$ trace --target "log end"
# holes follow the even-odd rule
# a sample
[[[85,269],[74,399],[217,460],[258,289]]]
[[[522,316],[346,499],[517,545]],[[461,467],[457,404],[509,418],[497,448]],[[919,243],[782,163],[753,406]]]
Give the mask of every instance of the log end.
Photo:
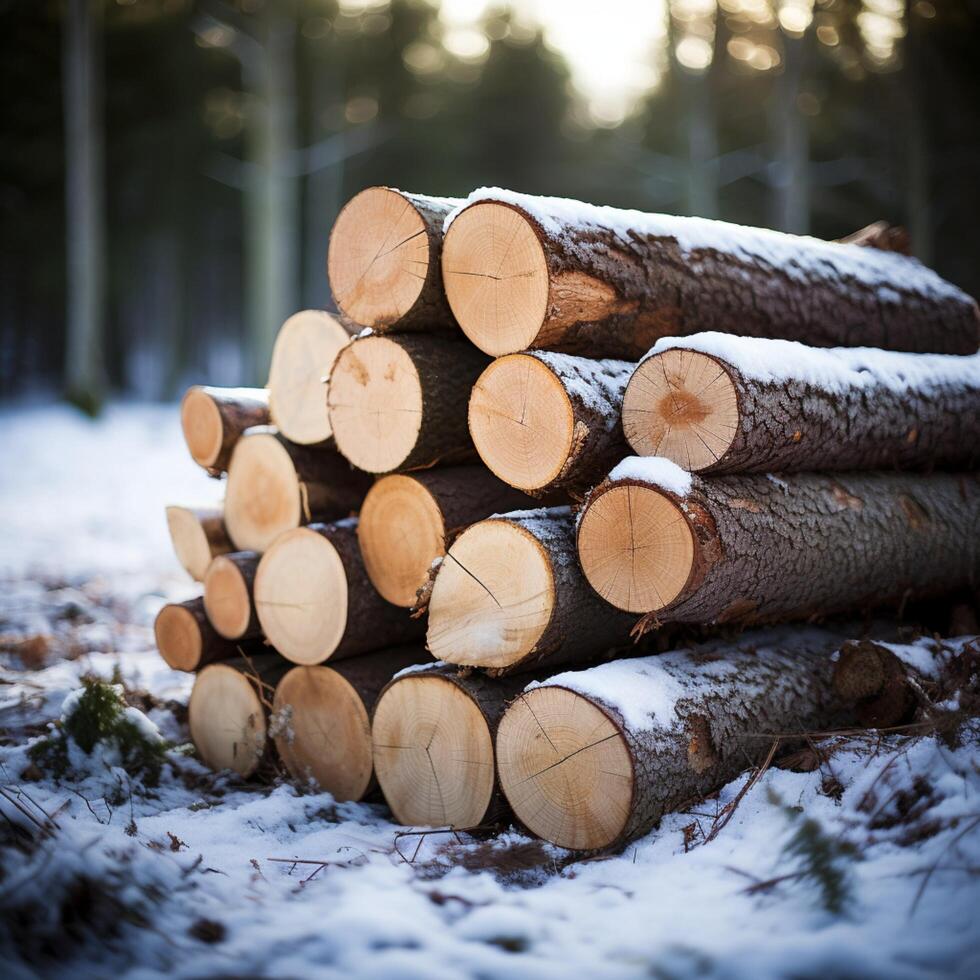
[[[234,640],[242,638],[248,630],[252,613],[252,605],[248,585],[239,567],[228,557],[218,556],[210,563],[204,578],[204,606],[209,620],[218,634],[227,639]]]
[[[326,311],[307,310],[296,313],[287,319],[278,333],[273,350],[268,384],[270,415],[279,431],[292,442],[303,445],[315,445],[326,441],[332,434],[326,400],[326,380],[339,350],[349,342],[349,335],[342,325]]]
[[[166,516],[169,532],[177,559],[192,578],[196,581],[203,581],[212,558],[212,546],[198,516],[193,509],[175,505],[166,506]]]
[[[467,207],[455,218],[445,236],[442,254],[442,272],[446,295],[453,313],[464,332],[475,345],[488,354],[496,356],[531,348],[546,318],[549,295],[549,276],[546,258],[538,233],[527,217],[514,207],[496,202],[479,202]]]
[[[422,421],[423,393],[418,372],[409,354],[395,341],[379,336],[369,336],[352,342],[340,352],[334,364],[328,394],[330,421],[338,449],[354,466],[371,473],[386,473],[398,469],[410,455],[418,440]],[[438,391],[430,395],[438,398]]]
[[[191,611],[182,604],[172,603],[164,606],[157,615],[154,625],[154,632],[156,644],[161,657],[172,669],[189,672],[194,671],[200,663],[203,652],[203,640],[200,624]]]
[[[441,677],[408,675],[392,683],[378,700],[373,719],[374,765],[380,787],[398,821],[409,826],[448,826],[463,828],[481,825],[490,805],[494,787],[494,757],[492,737],[484,715],[472,698],[451,681]]]
[[[614,483],[593,496],[582,517],[578,530],[577,547],[582,570],[593,589],[614,607],[631,613],[649,613],[663,609],[679,596],[689,580],[695,563],[695,538],[685,513],[677,503],[655,486],[631,482]]]
[[[322,666],[298,666],[289,671],[277,686],[273,702],[275,743],[279,756],[294,778],[304,783],[312,781],[340,802],[361,800],[370,787],[373,770],[370,720],[363,701],[352,685],[334,669]]]
[[[281,535],[262,557],[257,568],[254,585],[254,603],[261,627],[269,643],[284,657],[297,664],[314,665],[327,660],[338,647],[346,631],[348,607],[348,585],[345,568],[337,550],[327,538],[311,528],[296,528]]]
[[[509,668],[529,656],[550,623],[555,603],[555,581],[550,559],[539,541],[527,529],[503,519],[490,519],[472,525],[456,539],[437,573],[428,608],[427,646],[436,659],[462,665],[499,669]]]
[[[213,770],[229,769],[246,778],[256,771],[265,753],[267,737],[267,723],[264,709],[255,686],[245,673],[227,665],[213,664],[203,669],[196,679],[189,702],[189,725],[191,737],[202,761]]]
[[[376,482],[366,496],[360,512],[357,532],[361,552],[367,573],[373,585],[385,600],[403,608],[410,608],[415,604],[418,589],[426,583],[433,560],[445,553],[445,524],[442,512],[434,497],[424,485],[410,476],[396,474],[384,477]]]
[[[738,395],[728,369],[713,356],[685,349],[670,349],[648,358],[637,367],[625,391],[622,416],[624,433],[630,445],[637,454],[645,456],[664,456],[691,472],[707,470],[722,459],[734,441],[739,425]]]
[[[833,670],[832,681],[835,691],[844,702],[853,706],[860,723],[866,727],[887,728],[899,725],[909,720],[915,707],[915,698],[908,682],[907,670],[897,656],[885,647],[870,641],[860,641],[846,644],[841,649]]]
[[[219,460],[224,440],[224,424],[218,405],[202,386],[194,386],[187,391],[181,403],[181,424],[186,444],[193,460],[204,468],[213,468]]]
[[[517,818],[533,833],[561,847],[579,850],[592,850],[611,846],[625,830],[632,806],[634,779],[633,765],[625,739],[609,716],[585,697],[559,686],[544,686],[522,694],[508,709],[499,725],[496,745],[498,770],[503,791]]]
[[[476,450],[488,468],[505,483],[526,491],[534,491],[545,487],[559,476],[573,450],[574,430],[574,414],[570,400],[560,381],[546,365],[534,357],[523,354],[512,354],[493,361],[474,385],[469,404],[469,428]]]

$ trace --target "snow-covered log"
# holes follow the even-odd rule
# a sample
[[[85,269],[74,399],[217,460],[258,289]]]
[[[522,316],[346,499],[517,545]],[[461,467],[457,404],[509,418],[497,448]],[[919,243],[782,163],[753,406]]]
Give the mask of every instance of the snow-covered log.
[[[261,636],[261,628],[254,606],[253,592],[255,575],[260,555],[254,552],[234,552],[214,558],[209,566],[204,578],[204,606],[208,619],[219,634],[230,641]]]
[[[246,429],[269,424],[269,397],[267,389],[194,386],[187,391],[181,403],[181,421],[183,433],[192,458],[213,476],[220,476],[228,467],[235,444]]]
[[[751,336],[801,340],[816,346],[869,346],[908,351],[971,354],[979,348],[980,320],[975,300],[911,257],[879,249],[825,241],[698,218],[655,215],[485,188],[471,194],[462,210],[449,215],[443,253],[443,273],[449,304],[464,331],[478,347],[496,356],[535,347],[597,357],[640,358],[659,338],[712,330]]]
[[[179,505],[168,505],[166,509],[167,524],[174,551],[179,562],[195,581],[203,581],[208,567],[214,557],[232,551],[233,546],[225,527],[222,506],[216,505],[195,507]]]
[[[201,596],[179,603],[169,603],[163,606],[155,619],[154,630],[156,645],[163,660],[173,669],[190,672],[198,670],[214,662],[237,657],[243,652],[250,654],[263,651],[262,644],[253,641],[245,643],[235,642],[224,637],[217,632],[209,620]]]
[[[980,356],[912,354],[863,348],[818,349],[792,342],[706,333],[687,338],[661,340],[638,366],[627,387],[622,410],[623,429],[635,453],[664,456],[691,471],[708,473],[895,468],[974,468],[980,457]]]

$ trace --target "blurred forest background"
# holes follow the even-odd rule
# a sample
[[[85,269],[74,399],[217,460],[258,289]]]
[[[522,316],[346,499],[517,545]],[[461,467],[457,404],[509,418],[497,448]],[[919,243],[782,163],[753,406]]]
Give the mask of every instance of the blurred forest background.
[[[91,409],[110,393],[169,399],[189,382],[262,383],[273,338],[284,317],[299,308],[331,306],[324,266],[329,229],[343,201],[367,185],[381,183],[432,194],[461,195],[486,184],[647,210],[714,217],[834,238],[879,218],[909,226],[916,254],[966,290],[980,294],[980,95],[979,0],[189,0],[0,0],[0,389],[5,397],[69,397]]]

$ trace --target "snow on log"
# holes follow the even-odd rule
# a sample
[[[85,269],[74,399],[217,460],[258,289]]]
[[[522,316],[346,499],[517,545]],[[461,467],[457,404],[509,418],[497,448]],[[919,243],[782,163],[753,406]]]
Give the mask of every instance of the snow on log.
[[[255,604],[262,629],[270,643],[288,660],[305,666],[345,658],[416,640],[425,634],[424,622],[410,617],[406,610],[385,602],[368,578],[357,542],[355,519],[328,524],[314,524],[282,533],[260,559],[254,586]]]
[[[305,310],[290,316],[279,329],[273,349],[268,383],[270,420],[285,437],[295,444],[318,445],[326,443],[332,434],[326,400],[328,378],[337,352],[350,341],[349,333],[338,320],[324,310]]]
[[[622,410],[623,429],[634,452],[645,456],[662,455],[691,471],[709,473],[939,467],[973,469],[980,460],[980,356],[913,354],[862,348],[815,349],[798,343],[705,333],[686,338],[661,340],[638,366],[627,387]]]
[[[528,352],[507,355],[492,362],[475,383],[469,402],[469,427],[477,452],[489,468],[504,481],[530,493],[542,493],[561,488],[589,488],[627,451],[620,418],[624,391],[636,365],[629,361],[597,360],[550,352]]]
[[[499,480],[482,466],[473,465],[433,469],[404,474],[393,474],[379,478],[365,497],[359,516],[357,534],[367,573],[378,592],[389,602],[407,608],[415,605],[418,591],[427,581],[433,562],[443,556],[454,534],[473,523],[499,512],[503,512],[530,505],[530,498]]]
[[[181,421],[184,437],[192,458],[213,476],[218,476],[227,469],[235,445],[245,429],[269,424],[269,396],[266,389],[193,386],[185,394],[181,404]]]
[[[651,614],[651,620],[708,624],[766,622],[883,605],[954,590],[980,577],[980,548],[975,530],[980,526],[980,478],[976,475],[869,474],[693,477],[665,458],[630,457],[592,492],[578,526],[578,553],[584,573],[597,593],[617,608]]]
[[[792,235],[699,218],[648,214],[484,187],[448,217],[442,262],[447,298],[462,329],[478,347],[496,356],[535,347],[595,357],[640,358],[659,338],[710,330],[805,341],[816,346],[871,346],[906,351],[970,354],[978,349],[980,318],[975,300],[914,259],[895,252]]]
[[[261,635],[261,629],[255,609],[253,595],[254,579],[259,559],[257,552],[235,552],[216,557],[209,566],[204,578],[204,608],[212,625],[219,634],[229,640],[257,637]]]
[[[214,557],[234,550],[225,528],[223,510],[220,505],[194,507],[169,504],[166,508],[167,525],[174,551],[179,562],[195,581],[203,581],[208,567]]]
[[[249,654],[263,651],[263,644],[254,642],[240,643],[227,639],[217,632],[207,617],[203,599],[198,597],[179,603],[169,603],[163,606],[155,619],[154,628],[155,641],[161,657],[172,669],[190,672],[196,671],[214,662],[239,657],[243,651]]]
[[[407,646],[381,651],[331,665],[295,666],[280,681],[275,691],[270,729],[280,758],[292,776],[304,786],[311,784],[331,794],[339,802],[361,800],[374,784],[370,715],[381,691],[396,673],[411,665],[431,659],[422,646]]]
[[[498,822],[507,812],[496,780],[493,741],[497,726],[510,700],[519,694],[528,681],[526,677],[493,679],[482,674],[461,674],[456,668],[444,665],[409,671],[394,679],[380,695],[373,717],[374,766],[381,789],[396,819],[404,825],[470,828]]]
[[[188,707],[190,734],[199,755],[207,766],[216,771],[229,769],[244,778],[254,775],[271,756],[268,726],[269,714],[275,689],[290,665],[275,653],[265,653],[239,661],[209,665],[196,676]]]
[[[747,633],[734,644],[715,643],[650,657],[614,661],[586,670],[559,674],[542,683],[532,683],[507,711],[499,725],[496,744],[498,771],[503,791],[517,818],[537,835],[560,846],[578,850],[620,847],[651,830],[666,813],[714,792],[769,753],[775,736],[830,728],[844,719],[830,682],[832,654],[844,638],[820,629]]]
[[[340,352],[335,362],[328,393],[330,420],[337,447],[356,466],[370,473],[384,473],[463,461],[475,455],[466,422],[466,408],[471,388],[489,359],[461,337],[423,335],[359,336]]]
[[[417,330],[457,326],[443,293],[440,263],[444,218],[462,202],[456,199],[430,197],[383,187],[371,187],[358,194],[345,205],[336,219],[330,236],[327,267],[332,295],[343,313],[357,324],[370,327],[379,332]]]
[[[306,523],[344,517],[357,510],[372,481],[369,477],[352,469],[344,458],[331,449],[299,446],[288,441],[271,427],[248,430],[235,448],[229,467],[224,514],[229,537],[238,549],[262,552],[283,532]]]
[[[611,608],[590,589],[576,561],[574,520],[567,507],[501,514],[470,526],[453,542],[435,577],[428,609],[427,645],[435,658],[460,665],[484,667],[496,675],[598,659],[612,647],[628,645],[632,618]]]

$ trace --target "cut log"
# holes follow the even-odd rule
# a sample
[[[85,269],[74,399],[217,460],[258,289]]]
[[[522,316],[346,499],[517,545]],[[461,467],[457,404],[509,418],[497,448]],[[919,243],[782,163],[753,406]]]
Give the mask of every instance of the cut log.
[[[250,427],[266,425],[269,421],[269,398],[266,389],[193,386],[186,392],[181,405],[181,420],[184,437],[192,458],[213,476],[218,476],[227,469],[235,445],[244,431]]]
[[[691,471],[709,473],[896,468],[974,468],[980,460],[980,357],[915,354],[844,348],[821,350],[790,342],[701,334],[687,339],[661,341],[636,370],[627,387],[622,410],[623,428],[633,450],[642,456],[662,455]]]
[[[518,819],[535,834],[562,847],[578,850],[618,848],[651,830],[665,814],[717,790],[769,753],[775,737],[831,728],[845,719],[830,682],[830,656],[843,639],[839,635],[815,630],[746,634],[735,645],[716,644],[644,658],[617,661],[584,671],[564,673],[532,687],[516,700],[500,722],[496,744],[498,771],[504,793]]]
[[[196,671],[214,662],[239,657],[243,651],[247,654],[262,652],[262,644],[234,642],[222,636],[216,631],[206,615],[203,598],[198,597],[181,603],[171,603],[164,605],[156,617],[154,628],[156,644],[161,657],[172,669],[190,672]]]
[[[530,498],[500,481],[481,466],[474,465],[434,469],[407,474],[391,474],[378,480],[366,495],[359,517],[358,538],[367,573],[378,592],[389,602],[407,608],[415,605],[418,591],[427,581],[433,562],[442,556],[454,534],[478,520],[529,505]]]
[[[254,580],[259,558],[256,552],[236,552],[217,557],[211,562],[204,579],[204,607],[211,624],[220,635],[230,640],[236,640],[261,636],[261,629],[254,606],[253,594]]]
[[[449,226],[443,247],[443,273],[448,301],[463,331],[480,349],[497,356],[533,347],[597,357],[639,358],[660,338],[709,330],[804,341],[815,346],[864,346],[921,352],[972,354],[980,341],[980,318],[975,301],[912,258],[894,252],[693,218],[651,215],[490,189],[477,192]]]
[[[391,330],[408,331],[457,326],[444,296],[440,263],[444,219],[461,201],[404,192],[385,187],[370,187],[352,198],[340,212],[331,231],[328,255],[328,275],[333,296],[339,308],[353,321],[382,333]]]
[[[404,825],[471,828],[499,822],[507,813],[495,776],[493,740],[499,721],[509,701],[520,693],[527,681],[527,677],[495,679],[479,674],[463,675],[454,667],[436,667],[414,671],[394,679],[380,695],[373,717],[374,765],[380,787],[396,819]]]
[[[260,623],[269,642],[286,658],[301,665],[314,665],[329,660],[337,660],[420,639],[424,634],[424,624],[383,599],[370,582],[357,543],[355,519],[331,524],[315,524],[283,533],[262,557],[255,577],[254,596]]]
[[[296,666],[285,675],[275,690],[271,731],[280,757],[293,777],[304,784],[310,784],[331,793],[337,801],[360,801],[374,785],[370,715],[381,691],[397,672],[409,666],[431,659],[422,646],[410,646],[381,651],[332,665]]]
[[[630,457],[592,493],[578,528],[578,553],[584,573],[595,590],[616,608],[651,614],[651,621],[702,623],[746,623],[805,618],[902,602],[959,588],[980,577],[980,555],[975,531],[980,525],[980,479],[975,475],[846,474],[835,477],[819,475],[691,477],[666,459]]]
[[[463,461],[476,455],[466,426],[466,408],[472,386],[489,359],[461,338],[425,336],[368,336],[357,338],[340,352],[333,368],[328,397],[331,424],[338,449],[358,468],[375,474]]]
[[[273,348],[268,385],[271,421],[288,440],[300,445],[319,445],[327,442],[332,434],[326,402],[327,379],[337,354],[349,341],[349,334],[342,324],[327,312],[319,310],[306,310],[289,317],[279,331]]]
[[[620,420],[624,392],[636,365],[629,361],[595,360],[547,352],[510,354],[492,362],[475,383],[469,402],[469,428],[477,451],[490,470],[507,483],[530,493],[542,493],[562,488],[591,488],[627,451]]]
[[[194,507],[171,505],[166,507],[168,529],[177,559],[195,581],[203,581],[208,567],[214,557],[232,551],[233,546],[225,528],[223,513],[221,505]]]
[[[283,532],[306,523],[344,517],[357,510],[371,484],[370,478],[351,469],[346,460],[333,450],[298,446],[291,443],[270,427],[248,431],[236,447],[229,467],[224,515],[229,536],[238,550],[262,552]]]
[[[576,561],[574,519],[565,507],[507,514],[469,526],[452,544],[434,579],[429,607],[428,647],[437,659],[461,665],[484,667],[495,675],[598,659],[612,647],[628,645],[632,619],[601,601],[587,584]]]
[[[216,771],[230,769],[244,778],[254,775],[269,758],[268,718],[275,689],[290,666],[276,654],[266,653],[238,662],[212,664],[198,674],[191,693],[188,709],[190,734],[199,755],[207,766]]]

